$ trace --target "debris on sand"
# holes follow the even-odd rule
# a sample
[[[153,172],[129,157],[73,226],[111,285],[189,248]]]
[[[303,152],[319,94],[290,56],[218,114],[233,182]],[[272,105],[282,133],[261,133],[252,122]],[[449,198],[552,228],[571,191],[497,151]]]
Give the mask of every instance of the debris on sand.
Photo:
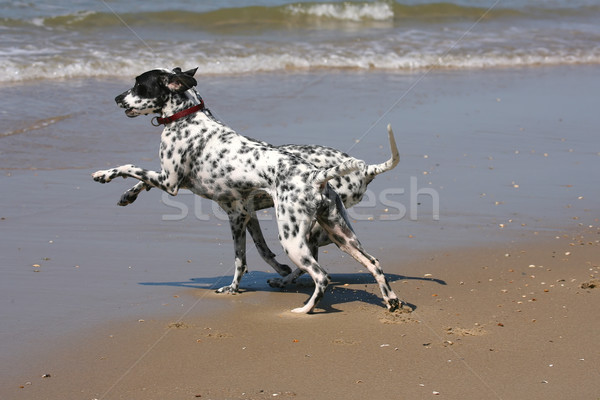
[[[600,279],[593,279],[589,281],[583,283],[579,286],[583,289],[593,289],[599,287],[600,287]]]

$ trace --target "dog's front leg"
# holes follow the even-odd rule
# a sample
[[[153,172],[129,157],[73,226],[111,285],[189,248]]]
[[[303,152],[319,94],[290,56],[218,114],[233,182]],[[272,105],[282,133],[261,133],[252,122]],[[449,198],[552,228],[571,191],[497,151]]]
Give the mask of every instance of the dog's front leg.
[[[223,204],[220,204],[223,209],[228,213],[232,235],[234,243],[235,259],[235,270],[233,279],[230,285],[219,288],[216,292],[219,293],[226,293],[235,294],[239,292],[239,288],[240,282],[243,276],[247,271],[246,254],[246,227],[248,220],[248,213],[240,212],[241,208],[236,209]]]
[[[140,181],[130,189],[123,193],[118,203],[116,203],[120,206],[126,206],[134,202],[137,198],[140,193],[145,190],[149,191],[152,187],[145,183]]]
[[[159,172],[144,169],[131,164],[129,164],[106,170],[101,170],[91,174],[94,180],[101,183],[107,183],[117,177],[121,177],[125,178],[130,177],[137,179],[152,187],[156,187],[172,195],[176,195],[178,191],[178,177],[176,173],[164,169]]]

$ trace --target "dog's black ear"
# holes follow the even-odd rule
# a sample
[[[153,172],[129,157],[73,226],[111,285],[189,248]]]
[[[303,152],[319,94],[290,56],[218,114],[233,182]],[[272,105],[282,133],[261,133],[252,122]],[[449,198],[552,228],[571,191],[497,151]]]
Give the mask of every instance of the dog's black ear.
[[[177,74],[183,73],[182,72],[182,71],[180,67],[177,67],[172,70],[172,71]]]
[[[193,77],[188,75],[184,73],[177,73],[170,76],[167,86],[168,89],[175,93],[182,93],[188,90],[197,85],[197,81]]]
[[[193,77],[195,74],[198,68],[197,66],[196,68],[188,70],[182,73],[188,76]]]

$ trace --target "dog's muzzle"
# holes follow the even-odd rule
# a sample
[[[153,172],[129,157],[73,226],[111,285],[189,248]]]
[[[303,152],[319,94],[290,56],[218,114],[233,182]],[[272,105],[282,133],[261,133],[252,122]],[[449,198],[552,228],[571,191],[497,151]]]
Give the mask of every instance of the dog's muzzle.
[[[119,107],[125,108],[124,106],[124,102],[125,96],[126,96],[128,92],[126,92],[124,93],[119,95],[115,97],[115,101]]]
[[[127,107],[129,106],[125,103],[125,99],[126,95],[130,92],[126,92],[120,95],[118,95],[115,99],[115,101],[119,107],[127,109],[125,111],[126,116],[130,117],[131,118],[135,117],[138,115],[134,110],[133,108]]]

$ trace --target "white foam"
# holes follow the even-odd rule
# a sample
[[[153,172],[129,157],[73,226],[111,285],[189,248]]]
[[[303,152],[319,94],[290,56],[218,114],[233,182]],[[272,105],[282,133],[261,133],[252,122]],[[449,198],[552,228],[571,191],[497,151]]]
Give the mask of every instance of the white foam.
[[[67,25],[75,24],[75,23],[83,21],[90,16],[98,14],[96,11],[88,10],[86,11],[79,11],[72,13],[52,16],[40,17],[33,17],[28,21],[33,25],[39,27],[50,28],[52,24],[50,23],[57,18],[64,18]]]
[[[0,75],[0,82],[15,82],[36,79],[54,79],[121,76],[135,76],[144,71],[159,66],[200,66],[199,73],[214,75],[247,74],[265,72],[283,72],[320,69],[327,70],[351,69],[370,71],[388,71],[403,73],[426,69],[473,69],[555,65],[600,64],[600,48],[583,49],[557,48],[552,51],[542,48],[507,51],[499,48],[476,51],[469,48],[458,49],[446,54],[433,44],[411,43],[405,36],[401,46],[395,42],[367,42],[353,46],[339,46],[335,43],[286,43],[276,47],[271,44],[257,43],[244,47],[235,42],[213,42],[207,41],[202,43],[174,45],[167,43],[160,47],[155,43],[155,55],[142,48],[133,49],[129,46],[106,49],[89,46],[85,52],[67,48],[41,54],[32,49],[30,54],[8,54],[0,59],[0,69],[5,72]]]
[[[393,19],[394,15],[393,9],[389,4],[385,3],[354,4],[350,3],[342,3],[339,4],[291,5],[287,7],[287,11],[293,15],[305,15],[322,18],[327,18],[350,21],[358,21],[367,20],[384,21]]]

